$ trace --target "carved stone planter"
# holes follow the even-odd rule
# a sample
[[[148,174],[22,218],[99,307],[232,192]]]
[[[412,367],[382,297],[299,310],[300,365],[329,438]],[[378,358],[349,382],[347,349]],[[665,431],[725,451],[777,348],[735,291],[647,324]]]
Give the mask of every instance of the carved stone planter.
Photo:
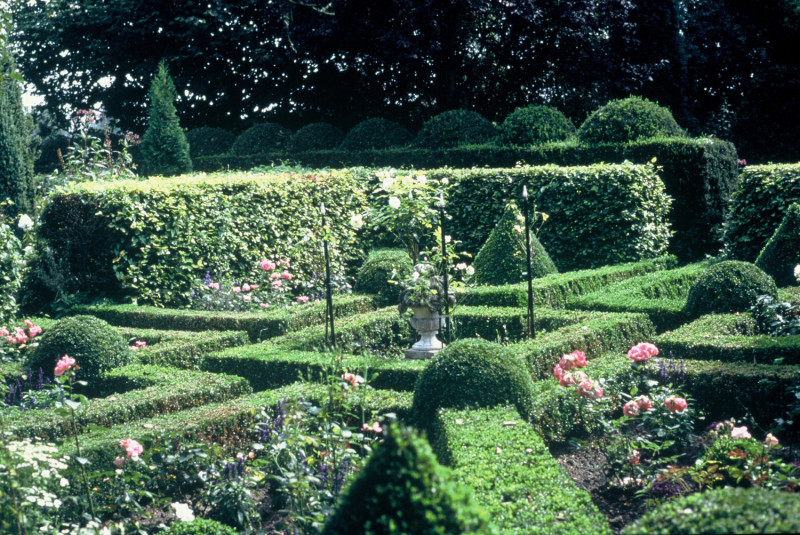
[[[440,327],[441,317],[439,313],[430,311],[427,307],[410,307],[413,312],[413,316],[410,320],[412,327],[418,332],[421,337],[419,341],[412,345],[410,349],[404,350],[406,357],[410,359],[426,359],[432,357],[445,346],[436,336]]]

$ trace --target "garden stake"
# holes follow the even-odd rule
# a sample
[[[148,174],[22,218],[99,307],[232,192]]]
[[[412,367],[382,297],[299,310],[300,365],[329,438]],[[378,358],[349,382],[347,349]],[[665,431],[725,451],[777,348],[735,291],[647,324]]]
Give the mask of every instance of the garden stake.
[[[323,203],[321,203],[321,210],[323,233],[323,246],[325,265],[326,306],[325,321],[325,340],[326,346],[336,347],[335,337],[333,308],[330,275],[330,262],[327,238],[325,217],[326,211]],[[328,329],[330,326],[330,341],[328,337]]]
[[[529,206],[530,206],[527,187],[523,186],[522,194],[523,200],[523,208],[525,224],[526,258],[527,257],[526,269],[527,283],[527,329],[530,338],[535,338],[534,315],[532,292],[531,253],[530,236]]]
[[[449,333],[449,328],[448,275],[447,269],[448,265],[446,245],[445,216],[444,208],[445,204],[442,191],[440,194],[438,203],[441,235],[442,255],[442,264],[444,300],[445,311],[444,318],[444,326],[443,337],[445,342],[450,342]],[[441,328],[441,317],[440,319],[440,330]]]

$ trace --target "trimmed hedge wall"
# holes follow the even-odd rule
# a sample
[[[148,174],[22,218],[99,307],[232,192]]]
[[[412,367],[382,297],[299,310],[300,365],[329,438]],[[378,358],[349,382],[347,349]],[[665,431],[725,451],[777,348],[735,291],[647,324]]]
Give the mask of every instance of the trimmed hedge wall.
[[[94,315],[114,325],[137,328],[156,329],[171,329],[183,331],[204,331],[208,330],[225,331],[246,331],[252,341],[262,340],[285,334],[312,325],[324,323],[325,303],[311,303],[307,305],[252,313],[236,312],[202,311],[182,309],[166,309],[157,307],[133,305],[106,305],[76,306],[71,310],[76,313]],[[354,295],[342,295],[333,297],[335,317],[341,317],[374,310],[372,296]]]
[[[717,231],[723,221],[729,198],[736,188],[739,170],[736,149],[732,143],[709,138],[666,138],[621,144],[581,145],[573,143],[558,143],[525,148],[488,145],[435,150],[395,149],[360,151],[321,151],[298,154],[272,153],[242,157],[220,156],[194,159],[195,169],[210,171],[226,169],[245,169],[288,161],[315,168],[335,168],[352,166],[433,169],[446,167],[459,168],[510,168],[521,161],[531,165],[555,164],[565,166],[586,165],[599,162],[621,163],[626,160],[641,164],[647,163],[656,158],[667,192],[674,200],[669,224],[676,233],[670,244],[670,251],[684,260],[700,259],[707,253],[715,254],[722,244]]]
[[[732,197],[730,211],[726,219],[724,236],[727,254],[733,258],[750,262],[754,262],[763,248],[780,224],[792,204],[800,201],[800,164],[789,164],[746,166],[741,173],[738,188]]]
[[[578,488],[549,452],[545,444],[532,427],[525,424],[513,408],[499,408],[463,411],[443,410],[432,423],[431,441],[441,462],[452,468],[460,481],[473,489],[478,503],[487,510],[500,534],[539,533],[590,535],[611,533],[607,520],[593,503],[588,493]]]
[[[621,281],[595,292],[570,299],[567,304],[568,309],[598,310],[616,312],[640,312],[648,315],[658,330],[674,328],[686,322],[688,318],[683,311],[689,290],[694,282],[710,265],[706,262],[700,262],[675,269],[655,272]]]
[[[245,278],[257,272],[259,260],[265,256],[291,259],[297,272],[310,276],[312,272],[322,272],[320,232],[311,232],[321,225],[317,209],[324,200],[328,210],[329,240],[335,269],[341,270],[345,263],[361,258],[363,253],[349,224],[350,217],[367,210],[366,179],[349,171],[329,171],[317,174],[275,173],[270,175],[233,173],[186,176],[168,179],[77,184],[67,191],[51,196],[43,212],[40,233],[56,258],[62,261],[63,275],[77,284],[74,290],[116,297],[136,297],[142,304],[183,305],[188,302],[194,280],[210,269],[216,278]],[[303,242],[303,251],[292,246]]]
[[[199,406],[209,403],[229,400],[251,392],[249,384],[242,377],[179,370],[154,366],[135,365],[120,368],[107,374],[108,380],[104,390],[132,389],[129,391],[89,400],[88,405],[75,412],[78,427],[85,428],[88,424],[108,426]],[[71,421],[48,410],[31,410],[33,411],[16,412],[4,419],[5,430],[10,431],[21,437],[39,437],[50,440],[74,435]],[[113,389],[108,389],[109,385],[115,385]]]
[[[120,328],[125,338],[145,341],[147,345],[136,350],[139,361],[143,364],[174,367],[184,369],[199,369],[206,355],[228,348],[249,344],[250,340],[246,332],[242,331],[209,331],[201,332],[179,331],[167,331],[148,329],[130,329]]]

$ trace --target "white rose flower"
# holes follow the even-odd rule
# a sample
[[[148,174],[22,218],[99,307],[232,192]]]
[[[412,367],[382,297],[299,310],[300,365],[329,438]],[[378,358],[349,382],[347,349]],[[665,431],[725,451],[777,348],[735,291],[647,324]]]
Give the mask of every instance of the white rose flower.
[[[389,198],[388,203],[390,207],[394,209],[398,209],[400,207],[401,203],[400,199],[396,196],[393,196]]]
[[[179,502],[171,503],[171,507],[175,510],[175,514],[180,521],[188,522],[192,522],[195,518],[191,507],[187,504]]]
[[[20,229],[26,232],[32,229],[34,225],[33,220],[26,214],[22,214],[19,219],[18,226]]]
[[[427,176],[423,174],[421,174],[417,176],[418,183],[423,184],[423,185],[427,183]]]
[[[800,265],[796,265],[794,269],[794,275],[796,279],[800,282]]]
[[[468,266],[466,269],[466,274],[470,276],[474,275],[475,271],[474,267],[472,266]]]
[[[361,228],[362,228],[363,224],[364,224],[362,214],[358,214],[356,215],[351,216],[350,221],[351,226],[355,228],[357,230]]]

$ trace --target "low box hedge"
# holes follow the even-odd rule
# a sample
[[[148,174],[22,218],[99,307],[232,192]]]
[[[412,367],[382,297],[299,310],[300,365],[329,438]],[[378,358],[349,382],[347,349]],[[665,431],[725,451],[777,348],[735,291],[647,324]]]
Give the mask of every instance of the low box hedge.
[[[500,534],[541,533],[587,535],[611,533],[607,520],[596,507],[586,491],[579,489],[551,455],[544,443],[533,428],[524,422],[514,408],[498,408],[463,411],[443,410],[432,424],[431,441],[440,460],[452,468],[460,481],[473,489],[478,502],[489,514]]]
[[[800,364],[800,335],[774,337],[757,333],[755,323],[750,315],[721,314],[704,316],[675,330],[666,332],[656,337],[653,341],[665,355],[670,352],[677,358],[692,360],[716,360],[729,363],[746,363],[773,364],[777,362],[785,364]]]
[[[659,331],[674,328],[686,322],[688,318],[683,312],[689,290],[694,282],[710,265],[706,262],[699,262],[674,269],[650,273],[618,282],[596,292],[572,298],[567,303],[567,308],[587,310],[598,310],[616,312],[638,312],[647,314]]]
[[[597,268],[550,275],[532,280],[532,291],[535,305],[562,309],[571,298],[600,290],[613,283],[655,271],[675,268],[678,260],[673,256],[657,258]],[[467,287],[458,297],[458,302],[470,306],[480,306],[527,307],[527,282],[518,284],[499,286],[481,286]]]
[[[94,315],[114,325],[139,328],[158,329],[168,329],[186,331],[246,331],[252,341],[262,340],[285,334],[311,325],[324,323],[325,303],[310,303],[306,305],[255,312],[235,312],[203,311],[184,309],[169,309],[131,304],[115,305],[84,305],[73,307],[72,313]],[[341,317],[374,310],[372,296],[358,295],[340,295],[333,298],[335,317]]]
[[[241,377],[152,366],[133,365],[114,370],[107,375],[111,383],[127,391],[89,400],[87,405],[76,410],[76,421],[81,429],[89,425],[110,426],[211,403],[233,399],[252,391],[248,382]],[[74,431],[70,419],[59,416],[50,410],[16,411],[4,419],[5,430],[22,437],[39,437],[51,440],[73,435]]]
[[[147,364],[185,369],[199,369],[204,357],[210,353],[232,347],[249,344],[250,340],[246,331],[210,331],[202,332],[180,331],[164,331],[152,329],[133,329],[119,328],[132,344],[136,341],[144,341],[147,345],[136,350],[139,361],[143,364]]]

